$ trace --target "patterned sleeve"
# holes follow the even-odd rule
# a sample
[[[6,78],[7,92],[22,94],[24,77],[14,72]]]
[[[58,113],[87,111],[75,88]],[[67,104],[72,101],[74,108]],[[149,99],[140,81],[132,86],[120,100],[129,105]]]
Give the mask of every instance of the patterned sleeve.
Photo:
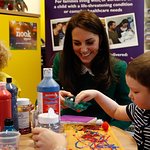
[[[132,121],[134,121],[134,114],[135,110],[134,112],[135,108],[135,104],[134,103],[130,103],[132,104],[127,105],[126,110],[127,114]]]

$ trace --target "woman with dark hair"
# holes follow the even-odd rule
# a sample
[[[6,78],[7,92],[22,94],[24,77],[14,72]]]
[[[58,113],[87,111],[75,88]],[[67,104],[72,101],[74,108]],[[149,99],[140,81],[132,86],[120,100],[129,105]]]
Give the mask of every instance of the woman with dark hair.
[[[131,29],[129,25],[129,23],[128,19],[123,19],[119,25],[117,25],[116,30],[118,34],[118,37],[121,38],[122,34],[121,33],[125,31],[129,31],[127,30]]]
[[[60,92],[61,98],[62,109],[61,113],[62,115],[66,114],[70,115],[91,116],[95,117],[100,118],[107,121],[112,125],[125,129],[130,125],[130,123],[118,121],[111,118],[107,115],[97,103],[93,100],[90,101],[92,105],[87,108],[87,110],[81,112],[77,112],[69,108],[63,107],[64,100],[66,96],[77,95],[81,91],[87,89],[95,89],[105,94],[109,97],[113,99],[118,103],[122,105],[127,104],[131,102],[128,96],[129,90],[126,84],[125,78],[125,74],[127,65],[125,61],[122,61],[113,57],[110,53],[109,45],[107,35],[104,27],[102,23],[97,15],[89,11],[82,11],[77,14],[73,15],[68,23],[65,35],[65,39],[64,44],[63,51],[57,53],[54,59],[53,64],[53,76],[56,81],[60,84],[63,90]]]
[[[120,24],[116,27],[116,30],[118,34],[118,38],[121,43],[128,41],[134,38],[135,33],[134,32],[131,28],[129,23],[128,19],[123,19]]]
[[[54,44],[54,46],[61,46],[59,45],[60,39],[60,35],[62,28],[62,23],[58,22],[59,23],[55,24],[55,28],[54,26],[53,30]]]

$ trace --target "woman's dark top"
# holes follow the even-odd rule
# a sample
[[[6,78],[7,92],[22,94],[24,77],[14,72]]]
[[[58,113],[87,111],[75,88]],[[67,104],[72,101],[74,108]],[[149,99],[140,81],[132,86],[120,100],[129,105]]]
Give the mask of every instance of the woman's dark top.
[[[103,93],[121,105],[127,105],[132,102],[131,101],[129,97],[128,98],[129,89],[126,83],[125,78],[125,74],[127,66],[127,62],[121,60],[117,62],[116,63],[114,67],[114,73],[118,75],[119,79],[119,82],[116,83],[115,81],[113,82],[112,83],[108,90],[104,92]],[[68,108],[61,111],[61,115],[70,115],[87,116],[91,116],[108,121],[110,124],[116,126],[120,128],[125,129],[130,125],[130,122],[119,121],[111,118],[110,116],[106,114],[103,110],[95,101],[96,100],[91,100],[92,105],[86,110],[82,112],[79,113]],[[100,89],[99,88],[95,88],[95,86],[93,83],[92,78],[92,74],[91,76],[88,72],[82,75],[81,76],[80,81],[76,81],[79,83],[77,88],[75,86],[77,94],[78,93],[83,90],[90,89],[95,89],[100,91]],[[58,76],[59,72],[59,67],[60,57],[59,53],[57,53],[53,61],[53,77],[55,80],[59,82]],[[63,86],[62,84],[61,86]]]

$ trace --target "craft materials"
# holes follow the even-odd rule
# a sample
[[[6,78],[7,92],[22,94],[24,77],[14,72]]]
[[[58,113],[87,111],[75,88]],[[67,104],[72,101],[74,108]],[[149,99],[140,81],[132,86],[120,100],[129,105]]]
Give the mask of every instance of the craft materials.
[[[19,132],[22,134],[27,134],[31,132],[31,128],[30,113],[31,108],[30,106],[30,102],[28,98],[19,98],[17,99],[18,113],[18,118],[19,128]]]
[[[4,127],[4,121],[6,118],[10,118],[12,117],[11,102],[11,94],[6,88],[6,83],[4,82],[0,82],[0,131],[2,131]]]
[[[17,97],[18,89],[12,82],[12,78],[6,78],[6,88],[11,94],[11,105],[12,113],[12,117],[14,124],[15,129],[18,131],[19,130],[18,127],[18,117],[17,102]]]
[[[91,104],[90,102],[81,102],[77,104],[73,101],[75,101],[75,97],[74,96],[72,97],[66,97],[65,99],[65,103],[64,101],[65,106],[66,106],[78,112],[81,112],[87,109]]]
[[[3,131],[7,131],[5,132],[10,131],[18,131],[14,128],[14,124],[12,119],[10,118],[6,118],[4,122],[4,127]]]
[[[96,123],[97,121],[97,117],[83,116],[68,115],[64,115],[62,116],[61,117],[61,122],[68,123]]]
[[[44,78],[43,79],[39,84],[37,88],[38,96],[38,109],[39,113],[47,113],[49,108],[53,108],[56,114],[60,115],[60,100],[59,93],[60,87],[58,83],[53,79],[52,74],[52,68],[44,68],[43,71]]]
[[[91,125],[73,124],[65,124],[64,127],[64,133],[66,134],[67,144],[68,142],[67,149],[70,150],[79,150],[77,149],[84,150],[97,150],[95,149],[104,150],[124,150],[123,148],[116,137],[113,133],[110,126],[109,126],[107,131],[105,131],[103,127],[100,125]],[[103,125],[106,125],[106,121],[105,124]],[[107,125],[109,125],[108,123]]]
[[[60,127],[61,127],[59,118],[60,118],[58,114],[56,114],[52,108],[49,108],[48,113],[42,113],[38,115],[38,126],[44,128],[50,129],[56,132],[60,132]]]

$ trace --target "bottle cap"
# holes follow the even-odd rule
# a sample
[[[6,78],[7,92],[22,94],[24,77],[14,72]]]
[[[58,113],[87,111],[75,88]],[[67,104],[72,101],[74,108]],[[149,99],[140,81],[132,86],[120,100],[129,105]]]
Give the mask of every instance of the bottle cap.
[[[6,87],[6,82],[0,82],[0,86],[5,87]]]
[[[13,124],[13,120],[10,118],[6,118],[4,122],[4,125],[7,126],[12,126]]]
[[[0,90],[2,90],[6,89],[6,82],[0,82]],[[10,96],[11,96],[11,95],[10,94]]]
[[[43,68],[43,73],[44,77],[52,77],[52,68]]]
[[[12,81],[12,78],[6,78],[6,82],[9,83],[13,82]]]
[[[29,98],[17,98],[17,105],[29,105],[30,103],[30,102]]]
[[[48,113],[43,113],[38,115],[38,120],[40,124],[54,124],[59,122],[59,115],[56,114],[52,108],[49,108]]]

